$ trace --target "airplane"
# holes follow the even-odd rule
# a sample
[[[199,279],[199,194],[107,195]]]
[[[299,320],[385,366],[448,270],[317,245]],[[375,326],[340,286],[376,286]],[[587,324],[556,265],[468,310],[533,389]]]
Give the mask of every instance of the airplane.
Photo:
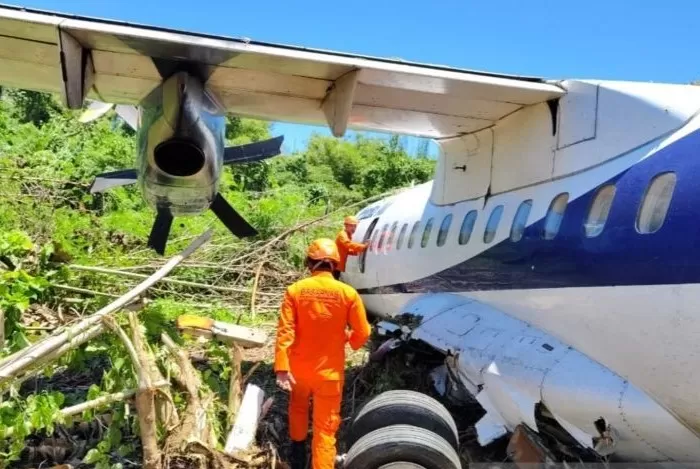
[[[590,456],[608,461],[689,464],[700,460],[700,374],[692,372],[700,354],[700,246],[698,239],[700,159],[700,87],[681,84],[514,76],[200,34],[0,5],[0,85],[61,94],[68,108],[81,109],[88,100],[132,106],[175,83],[205,84],[226,112],[261,119],[328,126],[335,137],[342,137],[348,128],[429,137],[440,147],[434,179],[359,209],[355,240],[371,243],[365,254],[350,257],[341,279],[358,290],[370,315],[378,319],[377,332],[386,336],[383,350],[417,342],[444,356],[443,364],[430,372],[437,391],[449,396],[464,396],[478,402],[485,414],[475,425],[479,443],[485,446],[524,429],[573,459]],[[363,433],[345,456],[345,468],[379,467],[402,462],[429,469],[460,467],[456,448],[427,423],[453,418],[424,411],[410,422],[423,399],[388,402],[404,410],[390,414],[394,424]],[[169,83],[156,64],[164,62],[182,65]],[[142,107],[142,127],[154,117],[156,107]],[[195,78],[197,65],[207,67],[206,82]],[[191,109],[195,114],[207,115],[204,107]],[[180,201],[187,205],[189,193],[182,191]],[[178,158],[189,150],[178,147]]]

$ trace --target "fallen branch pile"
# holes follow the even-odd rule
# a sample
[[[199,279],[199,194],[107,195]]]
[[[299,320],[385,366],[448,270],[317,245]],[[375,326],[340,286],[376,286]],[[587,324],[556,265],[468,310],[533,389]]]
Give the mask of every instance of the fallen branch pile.
[[[211,308],[215,303],[230,310],[249,311],[252,316],[277,311],[285,288],[305,274],[300,262],[303,251],[313,235],[319,231],[333,237],[340,225],[340,219],[357,207],[394,193],[389,192],[354,203],[284,230],[272,238],[251,243],[238,240],[225,233],[182,262],[183,269],[175,276],[161,278],[158,286],[151,289],[154,294],[180,299],[191,305]],[[145,251],[137,251],[122,260],[127,264],[119,267],[72,264],[66,265],[75,275],[71,285],[53,284],[55,288],[82,294],[109,297],[118,297],[113,287],[117,278],[120,285],[129,285],[148,277],[153,270],[162,267],[162,262],[151,258]],[[170,241],[172,246],[186,239]]]
[[[59,329],[33,344],[16,352],[0,361],[0,393],[17,389],[21,383],[70,351],[109,330],[118,337],[128,353],[138,384],[137,388],[109,395],[61,409],[57,416],[63,418],[79,415],[90,410],[102,409],[133,398],[140,435],[143,468],[148,469],[171,469],[184,467],[225,469],[269,467],[269,457],[276,458],[274,447],[256,451],[252,446],[262,411],[262,391],[250,386],[242,399],[231,399],[230,419],[233,429],[227,438],[216,433],[216,395],[203,383],[190,360],[188,352],[182,348],[165,332],[161,334],[161,341],[171,359],[161,360],[162,371],[153,349],[149,345],[138,318],[136,305],[140,297],[209,240],[212,232],[208,231],[196,239],[181,253],[173,257],[139,284],[94,314]],[[235,340],[235,334],[241,334],[241,326],[220,330],[223,325],[218,324],[217,334],[229,334],[228,340],[232,340],[232,368],[239,371],[231,377],[232,395],[240,396],[244,384],[240,376],[241,354]],[[262,344],[258,334],[247,332],[242,337],[244,346],[255,346],[255,340]],[[132,310],[127,313],[129,334],[119,323],[118,313],[128,306]],[[185,407],[178,412],[174,397],[175,390],[185,395]],[[220,449],[225,441],[229,451]],[[165,377],[172,376],[174,385]]]

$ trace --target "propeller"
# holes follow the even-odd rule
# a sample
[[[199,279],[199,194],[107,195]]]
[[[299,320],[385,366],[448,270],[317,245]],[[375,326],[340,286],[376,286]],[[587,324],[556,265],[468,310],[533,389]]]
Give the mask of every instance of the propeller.
[[[280,154],[284,136],[280,136],[268,140],[230,147],[225,148],[224,153],[224,165],[258,162],[263,160]]]
[[[226,148],[224,156],[224,164],[241,164],[260,161],[280,154],[284,137],[280,136],[275,138],[260,142]],[[258,234],[257,230],[234,209],[221,193],[217,192],[209,208],[226,228],[234,235],[240,238],[251,237]],[[169,209],[164,207],[159,207],[149,238],[148,245],[158,253],[163,256],[172,224],[173,217]],[[112,181],[113,186],[120,184],[113,181],[124,181],[131,170],[109,173],[108,181]],[[109,183],[103,182],[101,186],[106,187]]]
[[[155,250],[159,255],[164,255],[165,249],[173,220],[173,217],[170,211],[167,207],[158,207],[156,217],[150,233],[147,245]]]
[[[105,114],[115,106],[115,112],[134,130],[137,130],[139,125],[139,112],[137,107],[132,105],[125,105],[121,104],[117,105],[112,104],[94,100],[89,100],[88,108],[83,112],[79,118],[80,123],[87,123],[97,119]]]
[[[135,183],[138,177],[136,169],[124,169],[100,174],[94,179],[89,189],[89,193],[94,193],[103,192],[112,188]]]

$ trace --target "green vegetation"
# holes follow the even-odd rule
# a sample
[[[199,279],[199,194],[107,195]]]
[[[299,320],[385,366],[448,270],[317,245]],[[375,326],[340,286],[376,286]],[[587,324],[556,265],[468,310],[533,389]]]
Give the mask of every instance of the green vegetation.
[[[93,196],[86,192],[93,177],[100,172],[133,167],[135,160],[135,133],[111,112],[92,124],[79,124],[77,111],[67,111],[51,96],[31,92],[3,89],[0,107],[0,311],[4,312],[4,337],[0,337],[0,360],[62,326],[92,313],[137,284],[167,260],[209,227],[215,229],[213,239],[169,276],[192,284],[159,283],[147,293],[151,302],[138,315],[160,366],[165,356],[158,337],[165,330],[180,341],[173,322],[180,313],[197,314],[242,324],[273,325],[282,287],[300,276],[304,249],[311,237],[335,235],[343,216],[357,211],[365,199],[431,179],[435,162],[424,156],[410,157],[401,147],[397,136],[386,141],[359,137],[353,142],[314,135],[304,151],[259,163],[225,169],[221,186],[222,193],[261,233],[256,239],[240,240],[232,236],[211,213],[175,220],[164,259],[156,255],[145,246],[154,215],[145,205],[135,184]],[[40,386],[35,377],[0,397],[0,465],[32,463],[26,449],[31,438],[53,434],[58,424],[70,429],[95,421],[99,414],[92,410],[65,420],[58,410],[106,394],[137,387],[137,378],[123,344],[113,333],[104,333],[44,368]],[[79,459],[100,468],[119,468],[127,458],[133,462],[139,449],[138,419],[122,404],[116,404],[109,413],[110,423],[96,441],[88,439]],[[228,350],[213,343],[201,350],[208,363],[200,378],[225,403],[228,398]],[[230,116],[226,131],[229,145],[262,140],[273,136],[269,123]],[[79,266],[101,266],[118,271],[97,273]],[[220,445],[228,428],[214,428]],[[127,330],[124,312],[114,317]],[[181,408],[184,397],[174,393],[175,405]],[[225,409],[220,404],[218,421],[225,422]],[[256,295],[250,294],[257,275]]]

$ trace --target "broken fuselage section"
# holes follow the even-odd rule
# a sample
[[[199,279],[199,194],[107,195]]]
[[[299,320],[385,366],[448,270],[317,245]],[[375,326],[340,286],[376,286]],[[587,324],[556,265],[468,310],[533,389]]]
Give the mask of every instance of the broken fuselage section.
[[[578,459],[585,455],[618,460],[648,462],[691,462],[700,459],[700,438],[648,395],[625,379],[550,335],[481,302],[456,294],[440,293],[421,295],[408,303],[399,314],[422,318],[419,324],[408,331],[405,326],[394,326],[387,321],[378,323],[380,333],[392,337],[383,350],[397,348],[397,342],[419,341],[446,355],[445,363],[431,374],[437,390],[442,394],[451,394],[462,400],[466,396],[477,401],[486,413],[476,424],[479,445],[484,446],[515,431],[519,425],[525,425],[552,442],[559,452]]]

